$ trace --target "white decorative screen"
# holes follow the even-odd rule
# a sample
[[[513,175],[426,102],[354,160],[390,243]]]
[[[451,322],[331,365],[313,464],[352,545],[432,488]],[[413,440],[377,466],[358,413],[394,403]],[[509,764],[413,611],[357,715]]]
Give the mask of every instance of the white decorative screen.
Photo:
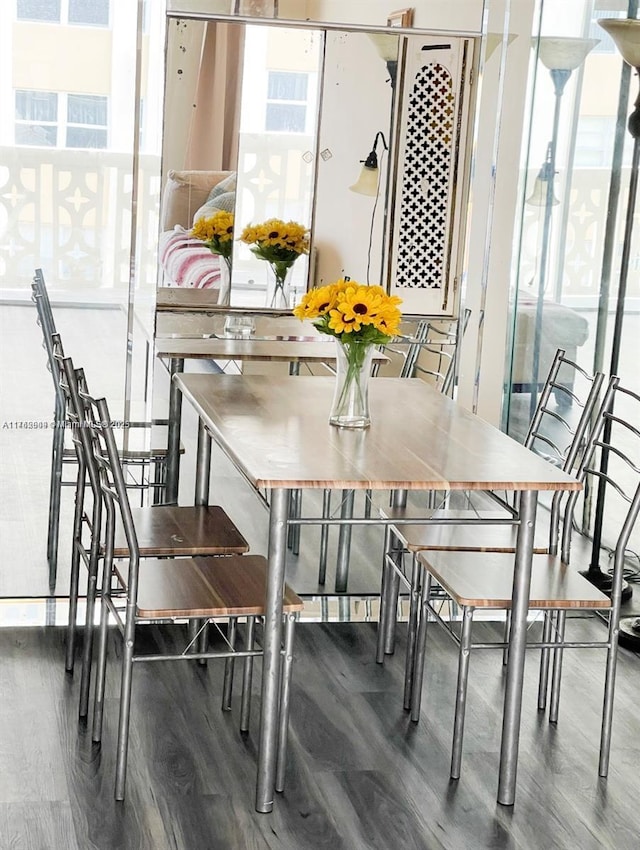
[[[460,198],[462,191],[464,133],[467,125],[462,112],[468,110],[469,97],[463,97],[464,77],[468,74],[470,43],[468,39],[430,36],[423,39],[411,38],[401,81],[402,98],[398,118],[399,133],[395,177],[395,207],[392,219],[390,277],[390,292],[403,297],[403,312],[425,315],[452,314],[456,307],[453,287],[460,247],[461,221]]]

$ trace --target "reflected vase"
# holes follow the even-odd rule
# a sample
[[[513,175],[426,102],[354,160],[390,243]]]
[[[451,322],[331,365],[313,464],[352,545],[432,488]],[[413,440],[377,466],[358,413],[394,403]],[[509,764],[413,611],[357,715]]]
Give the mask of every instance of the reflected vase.
[[[231,258],[226,258],[219,254],[220,266],[220,282],[218,292],[218,299],[217,304],[223,306],[227,306],[230,304],[231,282]]]
[[[368,394],[369,382],[371,376],[372,360],[375,346],[356,340],[345,342],[336,339],[336,381],[329,423],[337,427],[359,429],[367,428],[371,423]]]
[[[291,309],[291,280],[293,264],[287,265],[283,263],[268,263],[266,307],[274,309],[285,310]]]

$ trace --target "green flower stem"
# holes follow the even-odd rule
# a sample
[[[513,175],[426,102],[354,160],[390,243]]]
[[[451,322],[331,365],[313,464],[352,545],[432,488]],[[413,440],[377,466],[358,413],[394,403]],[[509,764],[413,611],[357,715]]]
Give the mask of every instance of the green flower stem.
[[[352,386],[354,387],[361,407],[365,409],[365,399],[361,379],[363,367],[371,346],[360,342],[341,342],[347,363],[347,369],[341,391],[336,406],[336,414],[340,416],[349,412],[342,409],[350,395]],[[365,382],[369,376],[364,376]]]

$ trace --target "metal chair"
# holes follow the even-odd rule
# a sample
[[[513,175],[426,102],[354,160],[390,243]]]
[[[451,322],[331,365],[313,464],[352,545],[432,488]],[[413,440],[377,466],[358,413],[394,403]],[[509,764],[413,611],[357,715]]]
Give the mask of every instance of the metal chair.
[[[395,613],[401,581],[409,586],[410,595],[404,705],[407,710],[410,706],[411,680],[417,633],[420,569],[416,556],[423,551],[468,551],[515,552],[516,530],[514,525],[499,524],[501,520],[514,515],[514,508],[504,496],[490,493],[495,509],[473,507],[453,509],[447,504],[431,509],[402,505],[383,510],[382,514],[400,522],[386,528],[377,650],[377,662],[382,663],[385,655],[393,652],[395,640]],[[524,442],[526,447],[568,472],[575,468],[579,455],[585,448],[587,435],[599,398],[604,377],[601,372],[591,376],[575,363],[567,359],[563,350],[557,350]],[[533,550],[539,554],[549,551],[549,540],[558,540],[560,524],[562,494],[558,492],[552,498],[549,520],[550,528],[549,535],[538,531]],[[569,417],[573,409],[581,411],[575,427]],[[430,517],[431,524],[413,523],[412,518]],[[405,566],[405,556],[411,556],[411,569],[407,572]],[[557,404],[557,395],[566,397],[569,403]],[[552,435],[555,428],[559,436]]]
[[[227,659],[222,698],[222,709],[230,709],[234,657],[245,658],[240,730],[247,731],[250,708],[252,659],[262,652],[254,647],[254,626],[256,618],[264,614],[267,562],[262,556],[243,555],[222,557],[143,559],[135,514],[130,504],[106,400],[84,396],[90,410],[89,427],[94,437],[93,445],[106,512],[106,543],[102,582],[100,636],[94,703],[93,741],[101,741],[104,707],[109,616],[113,617],[122,640],[121,685],[117,750],[115,797],[124,800],[130,717],[133,669],[135,663],[169,660],[190,660],[222,657]],[[219,617],[229,622],[223,650],[190,652],[199,636],[187,637],[183,653],[140,655],[136,650],[136,627],[147,622],[213,622]],[[301,600],[285,585],[284,602],[285,634],[276,778],[276,789],[283,791],[295,617],[303,606]],[[237,618],[244,618],[247,624],[245,649],[237,650],[235,644]],[[116,526],[118,520],[122,524],[126,545],[126,556],[119,560]]]
[[[80,566],[82,561],[87,569],[86,614],[85,618],[79,715],[84,719],[88,712],[96,597],[99,593],[98,578],[99,561],[105,553],[103,502],[98,465],[95,456],[95,439],[90,428],[92,413],[86,381],[83,370],[74,368],[71,358],[65,358],[58,335],[53,335],[54,362],[59,372],[59,384],[64,393],[77,461],[77,472],[69,598],[69,616],[67,629],[66,670],[72,672],[74,665]],[[171,557],[185,557],[242,554],[248,552],[250,546],[220,506],[193,506],[156,505],[131,509],[138,531],[138,545],[141,558]],[[114,557],[126,557],[128,553],[127,542],[122,527],[117,527],[114,537]],[[89,542],[85,544],[83,531],[87,525],[89,529]],[[91,509],[87,507],[87,477],[91,499]],[[122,464],[122,452],[118,445],[118,455]]]
[[[617,501],[618,532],[613,553],[613,589],[611,597],[604,594],[579,573],[571,549],[575,521],[581,500],[579,491],[572,492],[567,501],[562,530],[561,554],[557,555],[557,537],[550,537],[548,554],[534,554],[529,608],[543,610],[547,614],[541,640],[527,645],[553,652],[553,664],[549,722],[557,723],[563,653],[566,648],[606,648],[607,655],[598,775],[607,776],[609,762],[622,582],[626,548],[640,509],[640,430],[631,423],[640,421],[640,396],[620,386],[617,378],[612,378],[597,416],[587,449],[579,465],[578,476],[581,481],[592,479]],[[441,623],[459,644],[458,674],[451,769],[451,778],[458,779],[460,774],[467,685],[471,649],[494,647],[504,648],[504,643],[472,643],[473,614],[477,608],[510,610],[513,574],[513,556],[502,552],[420,551],[418,558],[422,571],[420,624],[411,698],[412,721],[419,718],[429,615]],[[580,610],[603,613],[608,622],[607,640],[568,640],[565,636],[567,613]],[[434,580],[462,610],[459,635],[441,616],[431,592]],[[543,658],[540,688],[546,688],[546,670]],[[616,409],[626,407],[624,416]]]
[[[54,593],[57,576],[61,491],[62,486],[76,486],[76,479],[64,481],[63,470],[65,465],[75,465],[76,455],[73,445],[65,444],[66,424],[66,404],[64,394],[58,383],[59,374],[54,362],[52,337],[56,332],[56,326],[42,269],[36,269],[32,285],[32,298],[37,309],[38,321],[43,333],[43,344],[47,354],[47,367],[51,373],[54,385],[54,406],[52,452],[49,498],[47,552],[50,590]],[[127,461],[128,486],[143,492],[152,487],[156,499],[163,486],[164,470],[166,458],[166,437],[148,422],[130,422],[127,437],[127,445],[122,447],[122,456]],[[154,470],[153,481],[145,480],[146,473],[152,466]]]

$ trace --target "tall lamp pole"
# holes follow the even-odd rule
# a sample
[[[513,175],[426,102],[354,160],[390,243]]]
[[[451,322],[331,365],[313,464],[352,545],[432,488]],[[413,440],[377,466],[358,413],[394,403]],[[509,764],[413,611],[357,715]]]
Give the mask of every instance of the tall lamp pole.
[[[640,91],[634,105],[634,110],[629,117],[627,127],[634,141],[632,157],[618,292],[617,296],[611,355],[610,375],[617,374],[619,362],[626,293],[638,183],[638,168],[640,161]],[[597,22],[611,36],[624,60],[640,75],[640,20],[633,18],[621,19],[602,19]],[[604,507],[605,489],[601,481],[597,494],[591,562],[589,568],[584,574],[591,582],[605,591],[611,590],[611,577],[600,569],[599,563]],[[636,649],[640,649],[640,617],[621,619],[620,631],[625,643],[634,644]],[[611,421],[606,422],[602,441],[608,442],[611,430]],[[606,473],[608,466],[608,455],[604,453],[601,462],[601,472]],[[627,588],[626,598],[631,597],[631,589]]]
[[[554,88],[555,99],[551,139],[548,145],[546,159],[544,166],[546,189],[539,267],[532,361],[532,389],[530,401],[530,419],[534,415],[537,404],[540,373],[540,359],[544,306],[544,299],[550,247],[552,207],[556,202],[554,196],[554,185],[556,170],[556,160],[562,98],[567,83],[571,75],[584,61],[590,50],[598,43],[598,39],[588,39],[564,37],[540,37],[538,48],[538,57],[544,66],[549,70]]]

